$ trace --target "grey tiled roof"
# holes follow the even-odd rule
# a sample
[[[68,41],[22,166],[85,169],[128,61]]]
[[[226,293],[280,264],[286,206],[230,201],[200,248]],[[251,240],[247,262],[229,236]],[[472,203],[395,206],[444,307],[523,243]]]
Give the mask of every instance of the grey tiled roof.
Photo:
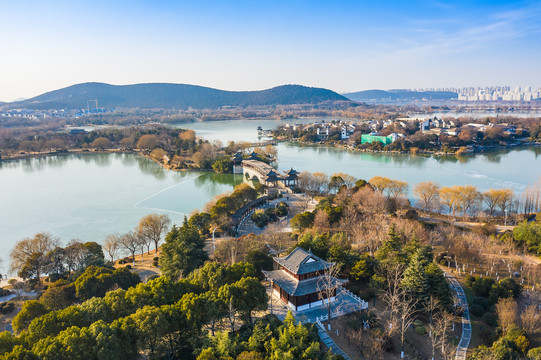
[[[318,292],[324,287],[324,284],[320,277],[317,277],[299,281],[295,279],[282,270],[276,270],[272,271],[263,271],[263,272],[267,278],[276,284],[290,295],[295,296],[300,296]],[[347,282],[347,280],[333,278],[333,285],[341,285]]]
[[[326,261],[299,247],[297,247],[288,255],[284,257],[279,257],[273,258],[276,262],[290,271],[295,274],[299,275],[326,269],[333,264]]]

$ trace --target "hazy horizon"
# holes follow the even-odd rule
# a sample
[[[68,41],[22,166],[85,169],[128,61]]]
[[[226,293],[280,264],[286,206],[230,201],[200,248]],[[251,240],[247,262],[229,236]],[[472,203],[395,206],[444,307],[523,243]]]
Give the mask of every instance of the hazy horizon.
[[[387,89],[377,88],[371,88],[369,89],[362,89],[351,91],[337,91],[333,89],[329,89],[339,94],[344,95],[349,93],[353,93],[365,91],[376,90],[390,91],[409,90],[414,90],[414,88],[391,88]],[[59,88],[57,89],[51,89],[35,95],[30,97],[23,97],[8,101],[0,99],[0,102],[5,102],[7,103],[12,102],[23,101],[45,93],[61,89],[63,88]],[[539,87],[527,84],[525,85],[517,85],[501,84],[499,85],[484,85],[478,87],[504,86],[510,86],[512,90],[517,86],[525,87],[526,86],[530,86],[534,89]],[[230,91],[252,91],[265,90],[269,88],[256,88],[248,90],[234,90],[219,88],[221,89],[215,88],[219,90]],[[157,83],[155,82],[148,82],[146,83],[137,83],[115,84],[107,83],[105,84],[116,86],[146,84]],[[184,85],[203,86],[198,84],[171,83],[166,84]],[[275,86],[290,85],[298,85],[305,86],[302,84],[281,84]],[[82,83],[68,85],[67,87],[82,84]],[[429,88],[441,88],[443,87],[433,86]],[[86,82],[89,83],[96,83],[94,82]],[[159,83],[165,83],[164,81]],[[456,88],[462,88],[461,86]],[[479,86],[472,86],[477,87]]]
[[[259,90],[286,84],[296,84],[326,88],[342,93],[374,89],[433,88],[506,85],[541,87],[541,71],[535,62],[541,54],[541,1],[487,1],[467,2],[418,1],[413,3],[391,1],[374,3],[309,1],[278,1],[270,3],[239,1],[232,3],[220,1],[176,2],[171,1],[93,2],[65,1],[42,2],[35,1],[3,2],[0,6],[3,16],[0,35],[5,50],[0,60],[0,101],[14,101],[83,82],[103,82],[117,85],[156,82],[193,84],[226,90]]]

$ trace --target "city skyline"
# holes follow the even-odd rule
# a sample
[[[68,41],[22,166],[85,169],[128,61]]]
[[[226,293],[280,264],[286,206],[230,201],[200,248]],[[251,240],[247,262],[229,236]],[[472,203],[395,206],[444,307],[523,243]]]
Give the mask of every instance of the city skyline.
[[[377,4],[346,1],[339,4],[320,1],[273,2],[269,3],[205,1],[201,2],[143,1],[110,3],[101,1],[91,3],[60,1],[48,2],[2,2],[3,21],[0,25],[0,38],[6,50],[0,61],[0,101],[11,101],[21,98],[30,98],[45,92],[83,82],[103,82],[120,85],[137,83],[162,82],[193,84],[228,90],[258,90],[285,84],[296,84],[328,88],[340,93],[377,89],[486,87],[496,84],[537,88],[541,83],[541,71],[535,63],[541,53],[541,1],[514,2],[506,1],[453,2],[421,1],[407,4],[395,1]]]

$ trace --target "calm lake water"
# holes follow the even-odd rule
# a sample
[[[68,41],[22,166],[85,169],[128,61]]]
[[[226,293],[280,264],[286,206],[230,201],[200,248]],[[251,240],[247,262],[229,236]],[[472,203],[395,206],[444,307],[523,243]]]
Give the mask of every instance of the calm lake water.
[[[242,182],[242,175],[223,175],[205,172],[177,172],[165,170],[152,161],[132,154],[85,154],[81,155],[55,156],[0,163],[0,258],[5,260],[0,272],[5,273],[10,249],[16,241],[42,231],[47,231],[60,238],[63,243],[75,238],[85,241],[102,241],[108,234],[125,232],[135,227],[141,217],[151,212],[167,213],[175,223],[180,223],[185,215],[201,207],[216,195],[231,190],[234,184]],[[293,167],[300,171],[306,170],[329,173],[342,172],[366,179],[379,175],[406,181],[411,185],[426,180],[436,181],[442,185],[473,184],[483,191],[493,187],[509,187],[519,193],[529,184],[535,183],[541,175],[541,149],[525,149],[468,157],[458,160],[454,157],[440,158],[419,156],[374,154],[348,151],[330,147],[303,146],[281,143],[278,147],[278,169],[282,171]],[[213,122],[180,124],[174,126],[194,129],[198,135],[211,140],[220,140],[225,144],[229,141],[258,141],[256,127],[270,129],[286,122],[274,120],[237,120]],[[306,119],[297,122],[315,121]]]
[[[541,176],[541,148],[518,149],[458,158],[454,156],[441,157],[399,154],[394,155],[343,150],[335,147],[300,145],[296,143],[281,143],[277,145],[278,153],[278,170],[285,171],[292,167],[300,171],[323,172],[329,174],[343,172],[367,180],[376,175],[384,176],[405,181],[410,184],[410,196],[413,185],[422,181],[434,181],[443,186],[459,184],[473,184],[483,191],[493,188],[508,187],[518,193],[522,192],[527,185],[535,183]],[[198,135],[213,140],[218,140],[225,144],[229,141],[244,141],[255,142],[259,140],[256,129],[258,125],[266,129],[274,128],[287,122],[275,120],[235,120],[229,121],[178,124],[177,127],[194,129]],[[303,119],[294,122],[314,122],[314,119]]]
[[[174,223],[181,223],[185,214],[201,207],[216,195],[232,189],[233,185],[242,181],[242,175],[218,174],[207,172],[177,172],[165,170],[154,162],[135,154],[87,154],[81,155],[52,156],[0,163],[0,256],[4,261],[2,272],[6,269],[10,249],[16,241],[44,230],[58,237],[65,243],[72,239],[101,242],[108,234],[128,231],[134,228],[142,216],[152,212],[168,214]]]

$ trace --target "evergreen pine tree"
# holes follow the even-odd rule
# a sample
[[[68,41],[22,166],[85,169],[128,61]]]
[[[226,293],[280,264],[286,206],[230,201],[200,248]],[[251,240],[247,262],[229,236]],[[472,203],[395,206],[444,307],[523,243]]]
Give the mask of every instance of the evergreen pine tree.
[[[429,288],[429,284],[427,276],[425,272],[425,259],[421,256],[421,252],[419,250],[413,254],[410,262],[404,273],[404,276],[402,280],[401,285],[409,295],[420,300],[420,303],[424,303],[428,295]]]
[[[395,224],[392,224],[389,230],[388,238],[382,245],[380,249],[375,253],[377,259],[381,261],[386,261],[396,259],[399,255],[402,245],[401,239],[400,238],[396,231]],[[399,258],[397,260],[401,262]]]
[[[186,220],[181,228],[174,226],[165,238],[165,243],[162,247],[162,253],[159,262],[162,273],[171,279],[176,280],[187,275],[194,270],[202,265],[208,259],[208,255],[204,250],[204,239],[196,228],[190,225]]]
[[[431,263],[425,268],[425,273],[427,277],[429,286],[429,294],[433,294],[436,298],[441,306],[449,311],[453,304],[452,293],[449,285],[445,278],[445,276],[443,272],[436,263]]]

